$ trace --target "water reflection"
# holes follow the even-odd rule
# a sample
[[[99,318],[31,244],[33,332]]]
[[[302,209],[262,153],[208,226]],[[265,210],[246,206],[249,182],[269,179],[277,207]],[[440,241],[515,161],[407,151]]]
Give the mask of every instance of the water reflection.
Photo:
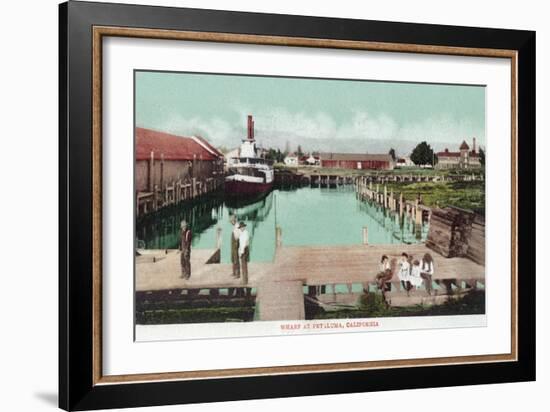
[[[282,227],[282,244],[290,246],[317,245],[335,245],[358,244],[362,243],[362,227],[368,226],[369,244],[413,243],[425,240],[428,229],[427,225],[417,228],[413,219],[406,216],[402,218],[378,205],[359,201],[352,186],[342,186],[335,188],[315,188],[305,187],[288,190],[277,189],[262,198],[244,202],[224,199],[223,194],[203,198],[193,203],[179,205],[142,218],[137,223],[137,238],[144,243],[146,248],[153,249],[176,248],[178,244],[180,220],[189,221],[193,234],[192,247],[197,248],[215,248],[217,227],[222,229],[222,246],[221,260],[225,263],[230,262],[230,237],[232,228],[229,221],[230,215],[236,215],[239,221],[245,221],[251,236],[251,261],[272,261],[275,249],[275,227]]]

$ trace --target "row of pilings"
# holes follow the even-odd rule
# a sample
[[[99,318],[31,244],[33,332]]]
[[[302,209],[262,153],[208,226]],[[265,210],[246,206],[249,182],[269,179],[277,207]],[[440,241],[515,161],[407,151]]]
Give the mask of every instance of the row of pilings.
[[[161,186],[155,185],[152,192],[141,192],[137,193],[136,204],[136,212],[137,218],[169,206],[177,204],[184,201],[189,201],[210,193],[223,189],[224,181],[223,175],[219,175],[202,178],[195,178],[181,179],[165,183]]]
[[[388,190],[387,185],[376,182],[369,176],[361,176],[355,178],[355,187],[358,198],[363,201],[367,201],[380,205],[385,209],[398,215],[401,219],[406,216],[413,220],[417,226],[422,226],[423,223],[429,222],[431,215],[431,208],[422,204],[422,198],[420,195],[413,201],[409,201],[405,199],[402,193],[394,193],[392,189]]]
[[[383,174],[373,173],[362,176],[358,176],[354,173],[334,174],[320,172],[316,170],[307,171],[309,170],[275,169],[275,184],[280,187],[293,186],[298,187],[302,186],[319,187],[335,187],[355,184],[356,180],[361,178],[365,178],[374,183],[381,183],[379,184],[392,183],[437,182],[462,182],[483,181],[483,175],[473,173],[469,174],[465,173],[457,174],[417,174],[407,173]]]

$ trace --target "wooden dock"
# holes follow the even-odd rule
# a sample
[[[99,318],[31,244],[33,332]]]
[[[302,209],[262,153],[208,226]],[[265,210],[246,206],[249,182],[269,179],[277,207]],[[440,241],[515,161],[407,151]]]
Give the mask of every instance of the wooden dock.
[[[383,254],[388,255],[390,259],[400,257],[401,253],[405,252],[417,259],[421,259],[425,253],[431,253],[434,259],[435,273],[433,281],[449,288],[458,287],[463,284],[476,286],[485,282],[485,267],[465,258],[446,258],[434,253],[423,244],[413,245],[356,245],[334,246],[281,246],[277,248],[272,262],[254,262],[249,264],[249,282],[244,286],[240,280],[231,277],[232,269],[231,264],[209,263],[219,261],[219,249],[193,249],[191,253],[191,279],[185,280],[180,277],[180,255],[177,250],[166,250],[150,251],[136,258],[136,292],[143,294],[160,293],[179,294],[186,290],[217,290],[244,287],[255,289],[256,301],[260,320],[293,320],[304,319],[304,286],[314,287],[327,285],[347,289],[351,292],[360,286],[361,291],[374,285],[380,259]],[[399,280],[395,276],[391,283],[399,285]]]
[[[385,253],[390,259],[400,257],[401,253],[405,252],[420,260],[426,252],[433,255],[435,270],[434,280],[442,279],[471,280],[484,281],[485,267],[465,258],[445,258],[436,254],[422,243],[411,245],[356,245],[334,246],[282,246],[276,249],[273,262],[253,262],[249,264],[249,278],[248,287],[256,287],[266,281],[300,281],[305,285],[321,285],[329,283],[373,283],[379,270],[380,257]],[[231,277],[232,269],[231,264],[207,263],[216,254],[216,249],[193,249],[191,253],[191,279],[185,280],[180,278],[180,256],[177,250],[160,251],[151,251],[148,255],[136,257],[136,291],[147,291],[192,288],[222,288],[243,286],[241,282]]]
[[[258,309],[259,319],[268,321],[271,320],[296,320],[305,319],[305,307],[304,300],[303,285],[301,281],[265,281],[260,284],[257,290],[256,300]]]

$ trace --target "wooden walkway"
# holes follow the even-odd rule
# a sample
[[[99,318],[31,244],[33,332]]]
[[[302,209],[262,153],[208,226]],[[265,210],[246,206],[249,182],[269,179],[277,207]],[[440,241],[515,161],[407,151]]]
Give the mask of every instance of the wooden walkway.
[[[303,285],[301,281],[264,281],[258,287],[256,299],[259,317],[259,319],[267,321],[272,320],[296,320],[305,319],[305,309],[303,289]]]
[[[484,281],[485,267],[465,258],[445,258],[435,253],[422,244],[410,245],[358,245],[336,246],[282,246],[277,248],[273,262],[249,263],[249,287],[257,287],[262,283],[268,281],[300,281],[305,285],[321,285],[329,283],[355,283],[374,282],[379,266],[380,257],[385,253],[390,259],[400,257],[401,253],[405,252],[420,260],[425,253],[430,253],[434,259],[435,272],[434,280],[442,279],[473,280]],[[217,251],[213,249],[193,249],[191,253],[191,279],[185,280],[180,278],[180,255],[176,250],[160,251],[150,251],[146,256],[138,256],[136,260],[136,292],[193,288],[222,288],[243,286],[241,282],[231,277],[232,270],[230,264],[206,263]]]

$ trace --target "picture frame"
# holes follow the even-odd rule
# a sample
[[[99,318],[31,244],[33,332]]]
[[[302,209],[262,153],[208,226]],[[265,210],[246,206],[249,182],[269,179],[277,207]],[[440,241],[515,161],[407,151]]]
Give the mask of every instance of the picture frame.
[[[70,1],[59,6],[59,222],[59,406],[66,410],[83,410],[329,394],[526,381],[535,380],[535,235],[531,228],[535,227],[535,32],[526,31],[267,14]],[[510,217],[511,239],[510,353],[335,363],[302,364],[120,375],[104,375],[103,330],[105,319],[103,308],[103,276],[104,184],[109,178],[102,169],[103,155],[102,119],[104,115],[102,74],[103,40],[109,37],[288,47],[339,50],[358,50],[441,56],[483,57],[509,60],[511,69],[511,106],[508,121],[511,131],[511,213]]]

